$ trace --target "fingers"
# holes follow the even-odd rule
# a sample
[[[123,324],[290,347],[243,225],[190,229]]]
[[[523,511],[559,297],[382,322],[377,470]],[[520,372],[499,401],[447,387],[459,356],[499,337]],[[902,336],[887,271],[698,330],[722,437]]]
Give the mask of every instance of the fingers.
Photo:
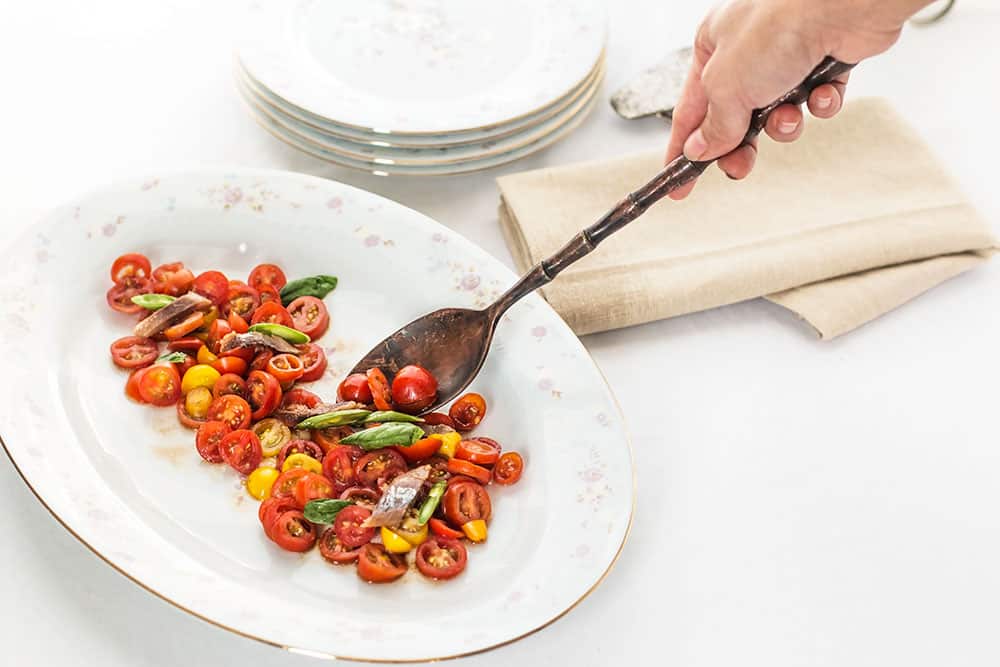
[[[765,126],[765,131],[769,137],[778,142],[792,142],[800,137],[804,128],[802,111],[798,106],[789,104],[778,107],[770,115]]]
[[[692,161],[700,161],[711,160],[722,156],[731,151],[739,145],[746,134],[752,109],[747,108],[734,96],[722,94],[710,99],[705,117],[700,126],[692,132],[685,142],[683,150],[685,156]]]
[[[756,160],[757,155],[756,138],[752,143],[745,146],[740,147],[719,159],[717,163],[720,168],[729,178],[736,180],[742,179],[749,175],[753,168]]]

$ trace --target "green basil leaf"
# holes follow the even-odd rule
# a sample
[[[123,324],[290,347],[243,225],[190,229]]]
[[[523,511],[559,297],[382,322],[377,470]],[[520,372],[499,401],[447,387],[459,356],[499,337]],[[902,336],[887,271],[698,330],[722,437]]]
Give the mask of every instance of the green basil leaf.
[[[364,421],[367,423],[380,422],[403,422],[418,423],[426,421],[423,418],[416,416],[394,411],[374,411]]]
[[[178,351],[168,351],[161,355],[156,359],[156,363],[182,363],[189,357],[185,353]]]
[[[158,310],[166,306],[175,301],[175,297],[169,295],[149,293],[136,295],[131,297],[131,301],[135,304],[149,310]]]
[[[290,281],[279,291],[283,306],[287,306],[295,299],[302,296],[311,296],[322,299],[336,288],[338,280],[335,276],[323,275],[317,275]]]
[[[312,523],[325,524],[332,524],[339,512],[354,502],[348,500],[334,499],[317,499],[309,501],[306,505],[303,512],[306,519]]]
[[[372,412],[361,409],[355,409],[353,410],[339,410],[310,417],[297,424],[296,428],[317,430],[329,427],[345,425],[362,421]]]
[[[356,432],[342,439],[340,443],[357,445],[367,451],[390,446],[399,446],[408,447],[424,437],[424,433],[422,429],[414,424],[401,422],[389,422],[376,427],[370,428]]]
[[[447,482],[444,480],[440,480],[433,485],[428,494],[428,496],[421,507],[418,516],[418,523],[422,525],[426,524],[432,516],[438,505],[447,487]]]
[[[275,323],[259,323],[250,326],[249,331],[262,333],[276,336],[281,338],[292,344],[299,345],[308,343],[311,341],[310,337],[306,334],[290,327]]]

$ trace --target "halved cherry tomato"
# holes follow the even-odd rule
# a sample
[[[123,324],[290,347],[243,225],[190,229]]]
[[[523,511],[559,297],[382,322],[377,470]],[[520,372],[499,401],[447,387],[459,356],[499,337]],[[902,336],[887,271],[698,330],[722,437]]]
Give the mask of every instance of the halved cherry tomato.
[[[282,303],[279,291],[273,287],[264,284],[263,286],[257,287],[260,297],[261,304],[272,302],[280,304]]]
[[[471,521],[478,520],[489,520],[492,510],[490,498],[485,488],[476,483],[468,482],[449,487],[443,496],[443,512],[451,524],[461,526]]]
[[[304,372],[304,368],[302,360],[296,355],[285,353],[275,355],[268,361],[267,372],[282,383],[286,383],[293,382],[301,377]]]
[[[207,271],[198,275],[195,279],[192,287],[193,291],[207,298],[212,301],[214,305],[221,307],[226,302],[229,291],[229,282],[225,275],[218,271]]]
[[[407,470],[406,462],[398,452],[390,449],[381,449],[369,453],[361,457],[355,464],[355,474],[359,485],[375,488],[384,484]]]
[[[245,381],[239,376],[232,373],[227,373],[221,375],[214,385],[212,390],[213,394],[216,398],[226,395],[236,395],[245,399],[248,395]]]
[[[219,445],[219,451],[225,461],[238,472],[246,476],[257,468],[262,459],[262,452],[260,442],[256,434],[248,429],[235,430],[223,437]]]
[[[356,506],[347,506],[337,514],[333,526],[337,535],[345,546],[349,548],[357,548],[369,542],[374,536],[377,531],[373,528],[366,528],[361,525],[367,518],[371,516],[372,512],[364,508]]]
[[[404,575],[407,569],[405,556],[398,554],[389,554],[382,545],[374,544],[365,544],[360,550],[358,558],[357,573],[362,580],[372,583],[383,583],[393,581]]]
[[[490,470],[467,461],[456,458],[452,458],[448,464],[448,471],[455,475],[464,475],[469,477],[484,485],[489,483],[491,476]]]
[[[278,407],[282,399],[282,391],[277,379],[271,375],[262,371],[251,371],[246,382],[249,402],[253,409],[252,418],[256,420],[265,418]]]
[[[287,458],[295,454],[304,454],[318,461],[322,461],[325,455],[323,451],[316,443],[306,440],[296,438],[292,438],[282,446],[277,455],[276,466],[280,469],[282,469]]]
[[[134,336],[128,336],[119,339],[112,343],[110,350],[113,362],[119,367],[128,369],[148,366],[154,362],[158,355],[158,348],[156,342],[149,338]]]
[[[295,299],[288,305],[287,310],[292,319],[294,328],[304,333],[314,340],[319,338],[327,331],[330,321],[329,313],[323,301],[313,296],[302,296]]]
[[[316,394],[308,390],[299,388],[295,388],[284,394],[281,405],[285,409],[294,409],[298,406],[302,406],[310,409],[315,407],[321,403],[322,399]]]
[[[329,427],[312,431],[311,437],[323,450],[327,452],[339,445],[341,438],[345,437],[353,432],[352,428],[348,426],[343,426],[339,427]]]
[[[245,399],[233,394],[228,394],[217,397],[210,406],[207,417],[211,421],[223,421],[233,430],[245,429],[250,425],[252,409]]]
[[[227,318],[227,322],[235,333],[246,333],[249,329],[249,325],[244,317],[239,314],[234,310],[231,310]]]
[[[372,393],[368,383],[368,380],[365,374],[356,373],[349,376],[342,381],[338,388],[338,396],[341,400],[348,401],[354,401],[359,403],[368,404],[372,403]]]
[[[263,304],[255,310],[251,319],[251,324],[266,323],[275,323],[290,327],[295,327],[291,317],[287,311],[280,303],[273,302],[269,302]]]
[[[357,561],[360,550],[347,548],[336,534],[335,528],[329,526],[321,535],[318,541],[318,545],[320,553],[324,559],[338,565],[350,563]]]
[[[200,390],[195,390],[187,395],[184,400],[179,400],[176,405],[178,420],[183,427],[191,429],[197,429],[207,422],[204,416],[199,417],[192,414],[187,405],[188,400],[194,395],[200,394]]]
[[[415,414],[428,407],[433,403],[437,395],[437,381],[429,371],[418,365],[407,365],[400,369],[393,378],[391,389],[392,401],[400,411]]]
[[[353,462],[350,455],[346,448],[334,447],[323,456],[323,472],[326,478],[333,483],[335,492],[339,494],[356,484],[356,475]]]
[[[262,452],[265,457],[275,456],[280,453],[281,449],[291,440],[291,431],[287,426],[278,420],[273,418],[268,418],[258,422],[252,426],[252,430],[257,434],[261,442]]]
[[[304,516],[302,512],[297,510],[291,510],[283,513],[277,517],[271,526],[271,538],[277,545],[286,550],[294,552],[303,552],[309,550],[314,544],[316,540],[316,529]]]
[[[260,264],[251,271],[248,278],[248,284],[255,289],[261,289],[262,286],[269,286],[277,290],[283,288],[287,282],[285,275],[281,268],[273,264]]]
[[[380,410],[393,410],[391,395],[389,384],[383,372],[377,368],[372,368],[367,371],[366,376],[372,398],[376,407]]]
[[[139,382],[141,379],[142,374],[144,374],[148,367],[146,368],[141,368],[134,371],[130,374],[125,387],[125,392],[128,397],[133,400],[140,403],[146,403],[139,392]]]
[[[273,351],[266,349],[255,354],[250,364],[250,371],[267,371],[267,364],[274,355]]]
[[[457,539],[437,536],[428,539],[419,546],[416,552],[415,562],[420,572],[426,576],[436,579],[449,579],[455,577],[465,569],[467,562],[467,550]]]
[[[137,253],[127,253],[117,258],[114,262],[111,268],[111,280],[117,285],[123,285],[128,286],[132,285],[135,280],[145,280],[149,279],[151,272],[151,263],[144,255]]]
[[[361,487],[349,487],[340,494],[340,498],[344,500],[350,500],[356,505],[373,511],[379,497],[378,493],[372,489]]]
[[[501,446],[495,441],[488,438],[472,438],[474,439],[461,440],[456,449],[455,458],[464,460],[481,465],[492,465],[500,458]]]
[[[441,441],[437,439],[428,437],[422,439],[407,447],[396,447],[396,450],[408,461],[412,463],[421,461],[432,456],[437,452],[441,445]]]
[[[462,531],[453,529],[444,521],[438,518],[431,518],[428,523],[431,532],[440,537],[455,539],[460,539],[465,535]]]
[[[222,339],[234,330],[232,328],[226,320],[218,319],[211,324],[205,344],[209,351],[217,355],[220,350],[220,344]]]
[[[220,463],[224,460],[219,449],[219,445],[224,437],[229,434],[232,430],[226,422],[210,420],[199,426],[196,438],[196,449],[203,459],[211,463]]]
[[[422,415],[426,425],[446,425],[455,430],[455,424],[449,415],[439,412],[433,412]]]
[[[522,457],[515,452],[507,452],[500,457],[493,470],[493,481],[502,485],[510,485],[516,483],[520,478],[523,472],[524,465]]]
[[[214,363],[219,357],[209,349],[208,345],[202,345],[197,352],[197,360],[199,364],[210,365]]]
[[[312,382],[321,379],[327,368],[328,363],[326,355],[322,348],[318,345],[314,343],[309,343],[301,347],[300,358],[304,368],[303,374],[299,379],[300,382]]]
[[[222,374],[234,374],[239,376],[245,374],[249,364],[244,360],[238,357],[226,355],[218,358],[210,365]]]
[[[449,411],[449,415],[453,421],[457,430],[462,431],[468,431],[472,429],[481,422],[486,413],[486,404],[485,400],[481,395],[474,393],[468,393],[457,400],[451,407]]]
[[[163,331],[163,335],[169,340],[175,340],[186,336],[202,326],[205,320],[205,315],[201,312],[194,312],[179,322],[169,327]]]
[[[311,471],[301,468],[295,468],[282,472],[272,487],[271,493],[272,497],[291,497],[294,501],[294,492],[295,486],[300,478]]]
[[[275,468],[267,466],[260,466],[248,475],[246,482],[246,487],[248,494],[258,500],[264,500],[270,497],[271,487],[279,475],[279,473]]]
[[[138,391],[143,400],[153,405],[160,407],[172,405],[181,397],[181,377],[172,365],[160,364],[148,368],[138,381]]]
[[[152,288],[149,280],[136,278],[131,280],[130,284],[117,284],[110,288],[106,295],[106,299],[109,306],[116,311],[127,314],[135,314],[146,311],[144,308],[132,302],[132,297],[137,295],[150,293]]]
[[[194,281],[194,274],[180,262],[160,265],[152,271],[153,290],[157,293],[178,297],[188,292]]]
[[[197,365],[196,359],[189,354],[185,353],[183,360],[176,362],[172,362],[172,363],[178,371],[179,375],[183,378],[187,371],[194,366]]]
[[[336,496],[333,484],[323,475],[310,472],[306,475],[300,477],[293,492],[295,498],[299,505],[303,507],[310,501],[323,498],[332,498]]]
[[[167,345],[167,349],[173,351],[180,351],[195,355],[204,344],[199,338],[193,337],[183,337],[169,342]]]
[[[274,489],[277,482],[276,479],[274,484],[272,484],[270,497],[261,503],[258,512],[258,516],[265,533],[269,539],[273,539],[271,530],[278,516],[287,511],[301,509],[292,496],[274,497]]]
[[[234,313],[245,319],[250,317],[260,304],[260,296],[256,289],[246,285],[229,285],[226,303],[222,305],[222,310],[223,314],[227,315]]]

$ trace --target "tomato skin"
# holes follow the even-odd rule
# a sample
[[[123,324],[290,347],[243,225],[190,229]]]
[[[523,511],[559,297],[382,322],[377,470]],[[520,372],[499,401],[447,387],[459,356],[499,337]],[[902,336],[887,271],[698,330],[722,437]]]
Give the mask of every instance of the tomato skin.
[[[219,451],[224,461],[241,474],[247,475],[257,468],[262,459],[262,451],[259,439],[255,433],[247,429],[239,429],[231,432],[223,437],[219,444]]]
[[[478,520],[489,520],[492,510],[490,498],[485,488],[477,483],[467,482],[449,487],[443,497],[442,505],[445,516],[451,524],[461,526],[471,521]]]
[[[212,390],[213,394],[217,399],[221,396],[231,394],[246,399],[248,394],[245,381],[239,376],[232,373],[226,373],[219,376]]]
[[[427,425],[445,425],[456,430],[455,424],[449,415],[439,412],[433,412],[422,415],[422,417]]]
[[[524,467],[523,459],[517,452],[507,452],[500,457],[493,470],[493,481],[501,485],[511,485],[517,483],[521,477]]]
[[[274,355],[273,351],[265,349],[257,353],[250,362],[250,371],[266,371],[268,362]]]
[[[433,534],[440,537],[455,539],[461,539],[464,535],[463,531],[453,529],[444,521],[435,517],[430,519],[428,523],[430,529]]]
[[[167,345],[167,349],[173,351],[179,351],[195,355],[204,343],[199,338],[193,337],[184,337],[170,341]]]
[[[398,446],[394,449],[405,458],[408,462],[413,463],[419,462],[432,456],[438,451],[441,445],[441,441],[437,439],[428,437],[422,439],[407,447]]]
[[[187,293],[190,289],[194,281],[194,274],[180,262],[162,264],[152,271],[153,292],[177,297]]]
[[[229,282],[225,275],[218,271],[205,271],[197,276],[194,281],[192,286],[192,290],[212,301],[214,305],[221,308],[227,301],[229,290]]]
[[[484,485],[488,484],[491,478],[490,470],[480,466],[461,459],[454,458],[449,461],[447,469],[450,474],[467,476]]]
[[[252,410],[247,401],[236,395],[229,394],[220,396],[213,401],[207,414],[207,420],[212,421],[224,421],[234,430],[246,429],[250,426]]]
[[[216,319],[210,326],[208,336],[205,342],[206,347],[213,353],[217,355],[220,350],[221,340],[233,330],[227,321],[222,319]]]
[[[119,367],[129,369],[149,366],[155,361],[158,355],[158,348],[156,343],[153,339],[134,336],[126,336],[115,341],[110,347],[110,352],[114,363]]]
[[[303,507],[309,502],[313,500],[327,498],[332,498],[337,495],[331,482],[323,475],[310,472],[304,476],[300,477],[293,491],[293,495],[299,505]]]
[[[249,403],[253,409],[252,420],[260,420],[271,414],[282,401],[282,391],[277,379],[264,371],[250,371],[246,383]]]
[[[206,419],[193,417],[188,412],[184,401],[179,400],[176,405],[178,420],[183,427],[190,429],[197,429],[206,423]]]
[[[265,286],[269,286],[277,291],[283,288],[287,283],[286,277],[282,269],[274,264],[268,264],[264,263],[257,266],[252,269],[248,277],[247,283],[254,289],[259,290]]]
[[[246,373],[249,364],[244,360],[238,357],[232,356],[223,356],[215,360],[211,365],[222,374],[233,374],[240,376]]]
[[[144,401],[158,407],[165,407],[175,404],[181,395],[181,378],[173,365],[159,364],[147,368],[145,373],[138,380],[138,392]]]
[[[471,430],[480,423],[485,416],[487,407],[485,400],[481,395],[474,393],[468,393],[458,399],[451,407],[449,411],[449,415],[454,423],[456,430],[463,431],[467,431]]]
[[[296,355],[285,353],[272,356],[269,360],[267,366],[267,372],[282,383],[290,383],[300,378],[304,372],[304,368],[302,360]]]
[[[312,382],[322,378],[327,368],[328,364],[326,355],[321,346],[314,343],[309,343],[302,347],[300,358],[304,367],[303,373],[299,380],[301,382]]]
[[[210,463],[222,463],[224,460],[219,449],[219,445],[223,438],[233,430],[225,422],[209,420],[205,422],[198,427],[196,438],[196,447],[198,452],[204,460]]]
[[[255,310],[251,319],[251,324],[266,323],[275,323],[294,328],[294,324],[291,317],[286,310],[280,303],[273,302],[269,302],[263,304]]]
[[[138,253],[127,253],[117,258],[113,263],[111,269],[111,280],[116,285],[131,286],[134,281],[139,280],[148,280],[151,274],[151,264],[147,257]]]
[[[344,507],[336,516],[333,527],[344,546],[348,548],[357,548],[371,541],[376,533],[376,528],[365,528],[361,525],[373,512],[355,505]]]
[[[130,284],[116,284],[109,289],[106,295],[106,299],[109,306],[115,311],[127,314],[137,314],[146,310],[131,301],[131,297],[142,294],[150,293],[152,289],[149,279],[140,279],[136,278],[131,280]]]
[[[350,375],[340,383],[337,393],[340,400],[347,401],[353,401],[364,404],[371,404],[373,398],[366,375],[358,373]]]
[[[278,515],[271,526],[271,539],[280,547],[291,552],[306,552],[316,543],[316,528],[306,520],[302,512],[297,510],[290,510]]]
[[[394,410],[392,402],[389,384],[384,373],[379,368],[372,368],[367,371],[366,376],[374,404],[380,410]]]
[[[267,524],[271,523],[277,516],[285,511],[293,510],[298,508],[295,502],[294,498],[288,496],[278,497],[272,496],[262,501],[258,509],[258,517],[260,521],[265,527],[265,533]]]
[[[433,403],[437,395],[438,383],[431,373],[420,365],[406,365],[398,371],[392,381],[391,390],[392,401],[400,411],[415,414],[428,407]]]
[[[295,299],[288,305],[287,310],[293,322],[293,327],[307,335],[314,340],[320,338],[328,329],[330,322],[329,312],[322,300],[312,296],[303,296]]]
[[[148,367],[146,368],[140,368],[135,370],[130,374],[125,387],[125,394],[131,399],[139,403],[146,403],[139,392],[138,384],[141,379],[141,375],[144,374]]]
[[[272,487],[271,494],[273,498],[280,498],[284,497],[291,498],[294,502],[294,492],[296,484],[301,477],[310,472],[302,468],[293,468],[281,473]]]
[[[329,562],[339,565],[351,563],[356,561],[361,549],[348,549],[340,540],[333,527],[328,527],[321,535],[318,541],[319,550],[323,558]]]
[[[366,509],[373,510],[379,498],[379,494],[372,489],[364,487],[349,487],[340,494],[340,498],[344,500],[351,500],[358,506]]]
[[[221,307],[222,313],[228,317],[230,314],[234,313],[245,319],[251,316],[260,304],[260,296],[256,289],[246,285],[235,285],[229,284],[226,301]]]
[[[359,485],[375,488],[381,486],[407,470],[406,462],[399,453],[391,449],[379,449],[364,455],[355,464],[355,475]]]
[[[370,583],[384,583],[393,581],[404,575],[407,569],[405,557],[399,554],[389,554],[382,545],[374,544],[366,544],[360,550],[358,558],[357,573],[361,579]]]
[[[281,298],[278,290],[270,286],[264,285],[257,288],[260,296],[260,300],[262,305],[269,302],[275,302],[281,305]]]
[[[350,455],[346,448],[334,447],[323,456],[323,472],[326,478],[332,482],[335,493],[339,495],[356,483],[356,475],[353,462]]]
[[[281,405],[286,408],[298,405],[304,406],[307,408],[313,408],[320,404],[322,400],[318,395],[308,390],[300,388],[295,388],[285,393]]]
[[[236,312],[231,310],[227,318],[227,322],[233,331],[237,333],[246,333],[249,329],[249,325],[243,316]]]
[[[341,439],[354,431],[348,426],[342,426],[340,427],[330,427],[323,429],[313,430],[311,433],[312,440],[318,444],[326,453],[339,446]]]
[[[323,451],[316,443],[306,440],[294,438],[283,445],[276,457],[276,465],[278,469],[282,469],[285,462],[288,457],[294,454],[304,454],[322,462],[325,456]]]
[[[500,458],[501,446],[495,441],[488,438],[474,438],[460,441],[456,449],[455,458],[481,465],[492,465]]]
[[[418,570],[427,577],[441,580],[450,579],[458,575],[465,569],[467,562],[467,549],[457,539],[438,536],[434,536],[423,542],[417,549],[415,561]]]

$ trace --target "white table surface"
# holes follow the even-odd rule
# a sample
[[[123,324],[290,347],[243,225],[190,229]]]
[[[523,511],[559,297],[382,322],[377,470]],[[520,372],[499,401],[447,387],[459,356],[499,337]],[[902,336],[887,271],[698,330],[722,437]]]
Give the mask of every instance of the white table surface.
[[[1000,368],[1000,265],[996,261],[837,341],[822,344],[781,308],[758,301],[583,339],[621,400],[633,435],[639,475],[638,512],[630,542],[609,580],[567,617],[529,639],[465,661],[482,665],[537,664],[794,665],[983,665],[1000,663],[1000,529],[1000,393],[997,379]],[[624,123],[604,103],[571,138],[540,155],[492,172],[435,180],[388,180],[334,168],[293,151],[258,129],[241,105],[230,81],[230,40],[238,6],[235,2],[102,0],[87,2],[3,2],[0,36],[3,141],[0,145],[0,242],[5,243],[48,208],[89,189],[137,174],[208,163],[271,167],[323,175],[379,192],[433,216],[510,262],[495,219],[497,174],[664,146],[667,130],[660,120]],[[309,665],[312,661],[220,631],[149,595],[104,564],[53,521],[3,459],[0,474],[3,538],[0,542],[0,663],[12,665]],[[956,13],[934,28],[908,30],[895,51],[858,69],[850,95],[881,94],[890,97],[933,144],[982,211],[995,221],[1000,213],[996,182],[1000,7],[989,0],[959,0]],[[668,49],[689,42],[704,3],[614,2],[605,96]]]

